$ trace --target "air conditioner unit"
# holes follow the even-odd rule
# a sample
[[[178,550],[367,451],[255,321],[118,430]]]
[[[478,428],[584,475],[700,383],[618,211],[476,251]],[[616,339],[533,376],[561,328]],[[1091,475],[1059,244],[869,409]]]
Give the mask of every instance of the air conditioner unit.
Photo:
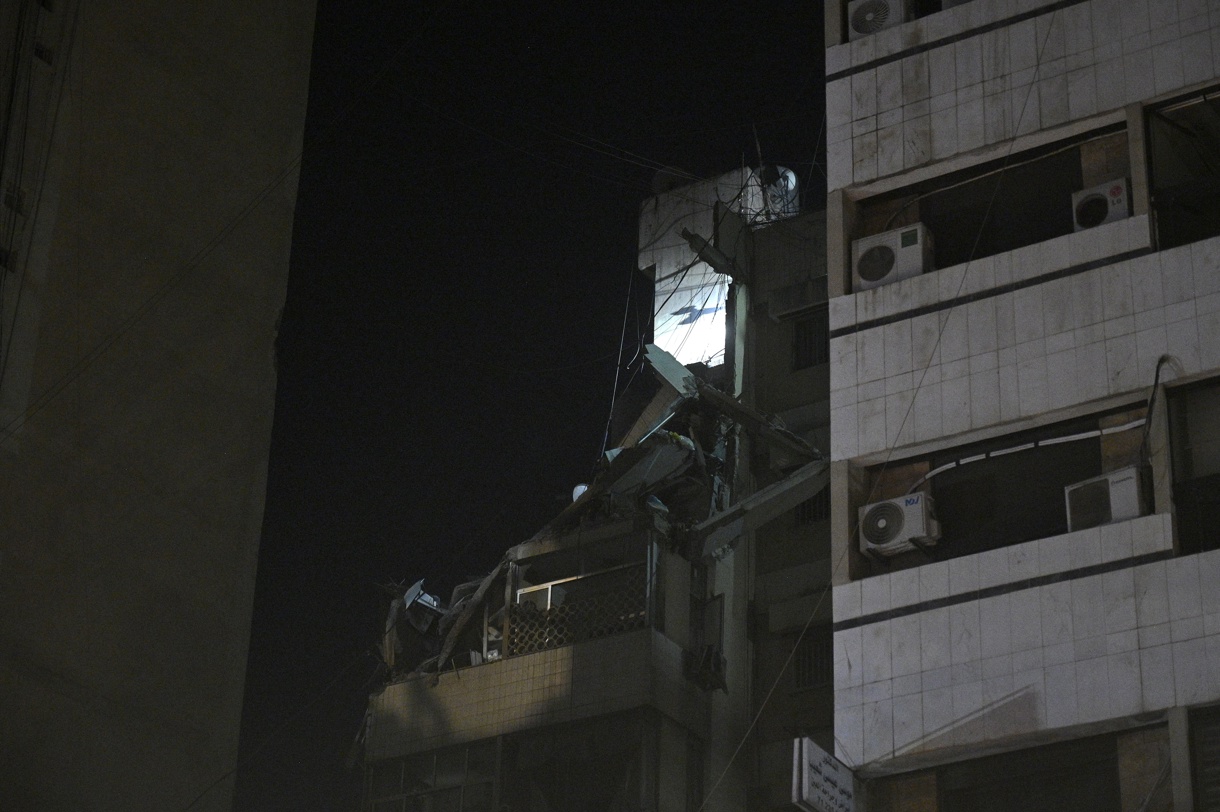
[[[1080,231],[1129,217],[1131,213],[1129,183],[1126,178],[1120,178],[1072,194],[1072,207],[1075,231]]]
[[[930,496],[920,493],[912,493],[901,497],[867,505],[858,509],[860,550],[867,555],[892,556],[936,543],[940,535],[940,527],[934,516],[933,502]]]
[[[1069,531],[1085,529],[1144,515],[1145,508],[1139,468],[1127,467],[1065,487],[1065,497]]]
[[[907,0],[851,0],[848,4],[847,9],[849,40],[854,40],[871,35],[879,31],[903,23],[907,18]]]
[[[933,242],[931,234],[921,222],[913,225],[858,239],[853,242],[853,290],[857,292],[874,288],[914,276],[933,269]]]

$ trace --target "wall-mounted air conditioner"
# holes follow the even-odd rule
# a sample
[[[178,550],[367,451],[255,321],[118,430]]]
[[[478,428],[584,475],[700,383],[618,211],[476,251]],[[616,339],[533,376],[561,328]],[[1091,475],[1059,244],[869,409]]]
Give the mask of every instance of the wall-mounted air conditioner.
[[[1120,178],[1072,194],[1072,207],[1075,231],[1080,231],[1129,217],[1131,213],[1129,183],[1126,178]]]
[[[913,493],[901,497],[867,505],[859,509],[859,542],[861,551],[868,555],[892,556],[936,543],[940,535],[940,527],[934,516],[933,502],[930,496],[920,493]]]
[[[854,40],[871,35],[879,31],[903,23],[908,17],[906,0],[850,0],[847,7],[847,17],[849,40]]]
[[[1065,497],[1069,531],[1085,529],[1144,515],[1145,508],[1138,467],[1127,467],[1065,487]]]
[[[878,287],[932,270],[934,266],[932,235],[921,222],[913,225],[858,239],[853,242],[853,291],[857,292]]]

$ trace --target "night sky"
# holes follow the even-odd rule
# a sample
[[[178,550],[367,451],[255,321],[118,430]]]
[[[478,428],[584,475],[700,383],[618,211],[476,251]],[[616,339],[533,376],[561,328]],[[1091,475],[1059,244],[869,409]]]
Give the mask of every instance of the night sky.
[[[427,589],[446,600],[453,585],[488,571],[507,548],[527,538],[563,507],[601,453],[612,395],[635,378],[651,305],[648,281],[635,272],[636,214],[663,165],[705,178],[762,159],[792,168],[803,182],[805,208],[822,206],[822,52],[820,3],[721,4],[680,2],[553,3],[363,3],[320,0],[287,304],[277,346],[279,380],[248,674],[236,803],[237,811],[356,809],[360,771],[344,765],[370,690],[385,599],[379,585],[426,578]]]

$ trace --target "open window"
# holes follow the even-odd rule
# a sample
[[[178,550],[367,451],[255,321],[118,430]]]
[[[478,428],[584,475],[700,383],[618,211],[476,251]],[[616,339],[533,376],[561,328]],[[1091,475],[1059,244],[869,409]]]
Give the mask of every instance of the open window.
[[[1158,246],[1163,249],[1190,243],[1220,234],[1220,89],[1214,89],[1149,110],[1147,119],[1151,205],[1155,217]]]
[[[1173,490],[1179,551],[1186,554],[1216,549],[1220,546],[1215,528],[1220,511],[1220,380],[1212,379],[1197,384],[1171,388],[1168,393],[1173,479]]]
[[[650,571],[649,547],[638,538],[625,537],[586,547],[577,547],[519,561],[513,569],[514,587],[507,620],[507,655],[512,656],[556,648],[647,627],[650,617],[652,575]]]
[[[1120,124],[1065,142],[1060,142],[939,177],[859,202],[852,251],[854,291],[1059,237],[1129,216],[1131,211],[1129,146],[1125,126]],[[888,251],[894,255],[880,278],[877,269],[866,263],[878,261],[877,251],[864,252],[876,244],[884,251],[888,234],[894,238]],[[911,229],[921,225],[921,235],[910,236]],[[1095,211],[1098,196],[1105,206]]]
[[[1080,740],[978,759],[953,765],[940,770],[937,776],[941,794],[941,809],[949,812],[1022,812],[1035,809],[1052,812],[1087,809],[1097,812],[1117,811],[1124,807],[1121,802],[1116,741],[1112,736]]]
[[[833,634],[831,628],[827,623],[807,629],[796,645],[793,653],[792,668],[793,689],[798,691],[829,688],[833,688]]]
[[[1220,705],[1191,710],[1189,718],[1191,755],[1191,767],[1196,809],[1205,812],[1212,810],[1220,810]]]
[[[888,559],[909,565],[963,556],[1142,515],[1150,505],[1149,479],[1142,467],[1143,408],[1089,416],[946,450],[871,470],[873,502],[862,509],[859,547],[877,563]],[[926,531],[906,546],[878,546],[870,543],[869,508],[890,503],[903,503],[916,497],[930,505],[924,509],[937,526],[934,539]],[[1104,489],[1108,500],[1111,479],[1122,487],[1135,486],[1134,495],[1118,491],[1107,511],[1099,509],[1095,491]],[[1072,497],[1077,489],[1086,488],[1085,496]],[[904,530],[912,521],[903,515]]]
[[[793,334],[792,345],[791,370],[796,371],[829,362],[829,327],[828,308],[824,305],[815,309],[809,314],[791,322]]]

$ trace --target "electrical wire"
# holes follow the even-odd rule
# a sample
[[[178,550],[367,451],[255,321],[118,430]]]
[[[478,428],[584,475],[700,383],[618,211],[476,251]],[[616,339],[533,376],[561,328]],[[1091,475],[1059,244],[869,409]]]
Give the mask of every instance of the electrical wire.
[[[631,164],[659,172],[667,172],[695,183],[703,179],[698,176],[681,169],[653,160],[625,148],[619,147],[590,135],[580,133],[569,127],[561,125],[545,125],[541,123],[529,123],[533,127],[555,138],[565,141],[581,148]],[[571,136],[555,131],[558,129],[568,130]]]
[[[930,196],[961,187],[1017,167],[1024,166],[1069,151],[1076,149],[1089,142],[1111,137],[1111,132],[1097,135],[1092,135],[1076,140],[1071,140],[1066,144],[1047,152],[1035,151],[1034,155],[1024,160],[1013,163],[1006,160],[1001,166],[986,172],[971,175],[955,183],[937,187],[921,194],[915,195],[893,212],[884,225],[882,231],[889,230],[899,215],[911,206]],[[993,194],[991,203],[997,198]]]
[[[724,780],[741,750],[745,745],[784,674],[792,661],[801,640],[829,594],[831,589],[825,589],[815,602],[800,635],[744,733],[723,771],[706,794],[698,812],[703,812],[709,799]],[[1020,113],[1012,129],[1013,138],[1010,142],[1005,160],[1005,166],[1015,147],[1016,139],[1042,64],[1042,59],[1050,34],[1054,29],[1054,19],[1058,9],[1052,11],[1046,34],[1039,49],[1033,77],[1030,81]],[[985,211],[953,301],[958,299],[971,263],[977,252],[982,235],[998,197],[1000,184],[998,181]],[[910,416],[916,398],[931,365],[930,361],[924,368],[898,429],[894,434],[894,443],[897,443]],[[831,584],[846,563],[848,552],[857,539],[851,539],[832,566]],[[892,459],[894,447],[887,442],[887,454],[879,469],[883,473]],[[941,321],[933,351],[940,345],[948,321],[947,317]],[[875,497],[881,476],[872,476],[872,485],[866,503]],[[836,735],[836,741],[844,753],[849,752]],[[949,312],[957,305],[952,303]]]
[[[370,656],[370,652],[365,650],[347,664],[308,701],[299,706],[287,716],[250,751],[246,757],[206,786],[183,808],[181,812],[188,812],[216,787],[241,769],[248,767],[269,744],[307,711],[311,709],[331,691],[347,673]],[[377,662],[373,675],[364,684],[367,689],[380,670],[380,662]]]
[[[634,277],[634,270],[629,275],[629,282],[623,312],[622,325],[614,379],[606,424],[604,432],[601,453],[605,453],[609,440],[609,436],[618,390],[618,385],[622,368],[622,355],[625,344],[627,323],[631,303]]]

